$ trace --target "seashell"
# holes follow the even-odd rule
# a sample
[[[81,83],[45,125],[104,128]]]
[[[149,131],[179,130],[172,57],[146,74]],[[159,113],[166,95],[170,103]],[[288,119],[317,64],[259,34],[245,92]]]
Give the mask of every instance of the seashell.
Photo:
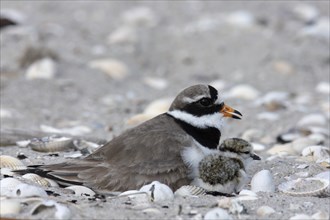
[[[295,154],[296,152],[291,147],[290,143],[286,143],[288,144],[279,144],[275,145],[270,149],[266,152],[273,155],[280,155]]]
[[[275,192],[275,187],[273,177],[270,171],[268,170],[262,170],[260,171],[254,175],[251,181],[251,190],[254,192]]]
[[[330,171],[326,171],[322,172],[314,176],[314,178],[318,178],[328,180],[330,180]]]
[[[238,214],[244,211],[244,207],[239,200],[235,199],[227,198],[228,197],[221,199],[218,202],[218,207],[226,209],[228,209],[231,214]]]
[[[169,200],[173,200],[174,198],[174,194],[170,187],[157,181],[153,181],[153,182],[140,188],[140,190],[138,191],[145,192],[150,196],[151,200],[152,201],[156,202]]]
[[[21,207],[21,205],[19,201],[15,200],[11,200],[5,199],[6,200],[1,200],[0,211],[0,216],[2,217],[4,215],[14,215],[20,213]],[[4,219],[6,219],[5,217]]]
[[[301,30],[299,34],[302,36],[309,36],[321,38],[326,39],[328,40],[330,36],[330,22],[328,18],[327,17],[323,17],[319,19],[318,20],[315,24],[307,26]]]
[[[223,94],[228,98],[235,98],[247,100],[251,100],[256,99],[259,95],[259,91],[257,90],[253,87],[249,85],[242,84],[234,87],[229,90],[228,93]]]
[[[255,24],[255,20],[254,15],[247,11],[237,11],[229,14],[225,19],[225,21],[229,24],[233,26],[245,28],[253,26]]]
[[[185,197],[186,196],[193,196],[206,195],[206,190],[200,187],[191,185],[184,185],[175,191],[174,195],[177,196]]]
[[[275,213],[275,210],[272,208],[268,206],[262,206],[258,208],[256,213],[258,213],[256,214],[260,217],[264,217],[272,214]]]
[[[42,131],[47,133],[62,134],[66,134],[74,136],[82,136],[91,132],[91,130],[89,127],[85,126],[76,126],[69,128],[65,128],[59,129],[49,126],[45,125],[41,125],[40,127]]]
[[[314,138],[304,137],[297,139],[292,142],[288,144],[288,147],[292,148],[296,153],[300,154],[303,149],[309,146],[317,145],[321,143],[321,141]]]
[[[22,183],[22,184],[17,185],[13,191],[12,192],[12,196],[15,197],[46,197],[48,196],[45,190],[39,187],[26,184]]]
[[[322,126],[326,125],[327,119],[321,114],[309,114],[300,119],[297,123],[298,126],[303,128],[309,126]]]
[[[28,146],[32,149],[39,152],[53,152],[64,151],[69,150],[74,148],[73,142],[71,138],[63,137],[43,137],[45,138],[37,139],[32,139]]]
[[[118,197],[127,196],[139,194],[141,194],[141,191],[135,190],[129,190],[124,192],[123,192],[118,195]]]
[[[317,84],[316,89],[315,87],[316,92],[328,95],[330,94],[330,83],[328,82],[321,82]]]
[[[258,114],[257,117],[258,120],[276,121],[279,119],[279,115],[277,113],[267,112],[262,112]]]
[[[319,12],[318,12],[317,8],[311,5],[303,4],[299,4],[294,7],[292,12],[293,12],[296,17],[306,23],[310,23],[315,21],[318,17],[319,16]]]
[[[158,99],[152,102],[147,106],[142,114],[138,114],[128,119],[126,123],[130,125],[135,125],[141,123],[154,117],[167,111],[169,108],[173,99],[174,98],[160,98],[162,99]]]
[[[264,134],[261,130],[255,129],[249,129],[245,131],[241,136],[241,138],[249,142],[251,142],[259,139],[262,138],[263,134]]]
[[[307,157],[309,156],[313,158],[314,161],[320,162],[328,158],[330,158],[330,152],[329,148],[323,146],[317,145],[315,146],[311,146],[304,148],[301,154],[303,155],[301,156]]]
[[[13,116],[12,112],[6,109],[0,108],[0,117],[1,119],[8,118],[12,118]]]
[[[299,178],[295,180],[292,180],[282,183],[278,186],[279,191],[280,191],[286,194],[294,196],[324,196],[328,194],[329,194],[329,180],[322,179],[318,178]]]
[[[265,146],[261,144],[252,142],[251,144],[254,151],[261,151],[265,150]]]
[[[254,192],[250,190],[243,189],[243,191],[242,189],[239,193],[239,196],[247,196],[258,197],[258,195]]]
[[[51,179],[45,178],[44,178],[49,184],[51,187],[59,187],[59,184],[55,181]]]
[[[14,157],[6,155],[1,155],[0,158],[0,168],[9,168],[11,170],[17,170],[26,169],[26,167],[21,161]]]
[[[108,41],[107,41],[110,45],[113,44],[131,44],[136,42],[138,38],[137,35],[136,31],[134,28],[127,26],[121,26],[113,31],[108,37]]]
[[[55,219],[70,219],[72,216],[72,214],[70,210],[67,206],[60,204],[55,201],[51,200],[42,200],[42,201],[37,203],[31,210],[31,215],[35,215],[41,212],[43,209],[48,208],[55,207],[56,210],[55,215]]]
[[[29,66],[27,70],[25,75],[27,80],[40,79],[50,79],[54,78],[55,75],[57,70],[56,69],[56,65],[55,61],[49,58],[43,58],[41,59],[36,61]]]
[[[289,220],[303,220],[301,219],[306,220],[312,220],[312,217],[305,214],[296,214],[296,215],[290,218]]]
[[[66,187],[66,189],[69,189],[74,191],[75,195],[82,196],[94,196],[95,194],[95,192],[88,188],[84,186],[75,185],[73,186]]]
[[[32,140],[24,140],[20,141],[17,141],[16,144],[18,147],[27,147],[28,145],[31,141]]]
[[[311,216],[313,218],[311,219],[324,220],[328,220],[329,218],[329,214],[327,212],[323,211],[319,211],[315,213]]]
[[[78,151],[68,154],[66,154],[65,153],[64,158],[79,158],[83,156],[83,154],[79,151]]]
[[[50,183],[44,178],[36,174],[32,173],[28,173],[24,175],[23,174],[22,178],[29,180],[32,182],[36,183],[41,186],[48,187],[50,186]]]
[[[22,184],[22,182],[14,178],[5,178],[1,180],[0,181],[0,191],[1,196],[11,196],[13,191],[18,185]]]
[[[212,220],[216,219],[221,220],[231,220],[233,219],[225,209],[219,208],[215,208],[211,210],[206,213],[204,217],[204,220]]]
[[[143,80],[144,83],[149,86],[155,89],[162,90],[166,89],[168,86],[168,81],[162,78],[147,77],[146,76]]]
[[[95,60],[90,62],[88,65],[91,68],[99,70],[105,73],[112,78],[116,80],[121,80],[125,78],[128,74],[128,67],[121,61],[113,59],[101,59],[99,60]]]
[[[142,7],[138,7],[130,9],[124,12],[121,17],[122,17],[123,22],[128,25],[135,26],[153,27],[154,26],[158,23],[156,15],[151,8],[140,6]]]
[[[277,91],[271,91],[273,92],[269,92],[262,97],[258,99],[255,103],[257,105],[267,107],[265,108],[269,111],[274,111],[280,109],[286,108],[287,104],[288,106],[287,101],[289,97],[289,95],[287,92]]]

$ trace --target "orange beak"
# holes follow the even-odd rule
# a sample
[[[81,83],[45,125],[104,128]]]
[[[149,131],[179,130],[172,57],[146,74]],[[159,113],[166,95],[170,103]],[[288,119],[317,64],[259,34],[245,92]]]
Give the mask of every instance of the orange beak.
[[[224,104],[223,108],[220,110],[220,114],[221,113],[225,116],[223,117],[228,117],[236,119],[240,119],[242,118],[242,114],[238,111],[234,109],[229,106]]]

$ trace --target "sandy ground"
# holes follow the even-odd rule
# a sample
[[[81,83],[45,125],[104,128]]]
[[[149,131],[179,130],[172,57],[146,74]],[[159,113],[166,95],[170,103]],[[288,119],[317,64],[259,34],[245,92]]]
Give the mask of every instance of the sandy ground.
[[[266,152],[277,143],[276,137],[294,127],[304,116],[314,113],[324,116],[325,120],[317,125],[329,132],[329,95],[328,91],[330,58],[329,51],[329,1],[274,1],[268,2],[254,1],[250,2],[206,1],[162,1],[156,2],[106,1],[52,1],[1,1],[1,12],[11,9],[18,13],[19,25],[1,29],[1,90],[1,129],[8,128],[29,131],[39,131],[42,125],[60,128],[83,126],[90,131],[85,135],[109,140],[131,126],[127,121],[133,116],[142,112],[151,101],[168,97],[172,98],[183,88],[199,83],[211,83],[217,87],[227,103],[243,113],[244,119],[240,121],[229,121],[222,138],[241,136],[246,130],[257,129],[263,134],[259,137],[255,137],[253,141],[261,144],[266,148],[258,152],[263,158],[262,162],[255,163],[247,170],[250,176],[263,169],[271,170],[276,187],[293,174],[304,171],[310,177],[329,169],[301,157],[299,153],[279,156],[271,160],[267,160],[271,155]],[[195,198],[176,198],[172,201],[148,204],[144,207],[129,202],[127,198],[116,198],[94,199],[64,194],[53,199],[67,204],[72,212],[72,219],[133,219],[137,218],[202,219],[208,211],[217,206],[220,197],[206,196]],[[277,191],[273,193],[259,193],[257,200],[242,202],[246,210],[240,214],[231,214],[234,219],[288,219],[298,214],[312,215],[319,211],[330,214],[330,198],[288,196]],[[15,156],[20,152],[28,157],[22,160],[26,165],[55,163],[65,160],[63,151],[57,157],[17,146],[1,146],[0,154]],[[27,74],[29,66],[35,62],[30,48],[35,49],[38,58],[48,56],[54,59],[55,75],[44,79],[35,79]],[[289,95],[279,108],[271,109],[255,103],[271,91],[279,91]],[[54,218],[54,210],[46,210],[36,215],[29,215],[30,205],[24,206],[20,214],[9,216],[19,218]],[[111,59],[111,65],[104,71],[92,67],[91,61],[103,59]],[[268,216],[257,215],[256,210],[263,205],[271,206],[276,212]],[[240,85],[250,85],[250,90],[242,89],[235,93],[232,89]],[[322,146],[329,147],[329,136],[323,134]],[[306,169],[297,168],[299,164],[308,164]],[[37,77],[45,77],[40,70]],[[67,201],[78,200],[74,203]]]

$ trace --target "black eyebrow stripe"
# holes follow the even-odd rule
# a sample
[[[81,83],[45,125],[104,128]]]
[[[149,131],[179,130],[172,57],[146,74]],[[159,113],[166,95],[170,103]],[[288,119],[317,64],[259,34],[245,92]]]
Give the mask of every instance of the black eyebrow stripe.
[[[213,87],[209,85],[208,86],[212,100],[217,100],[218,98],[218,91]]]

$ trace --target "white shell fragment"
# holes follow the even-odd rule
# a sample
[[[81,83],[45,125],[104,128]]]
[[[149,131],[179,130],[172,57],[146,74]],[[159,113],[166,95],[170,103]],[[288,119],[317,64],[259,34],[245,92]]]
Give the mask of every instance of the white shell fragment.
[[[128,67],[121,61],[114,59],[109,59],[103,59],[91,61],[88,65],[91,68],[99,70],[105,73],[112,78],[116,80],[121,80],[125,78],[128,74]]]
[[[258,213],[256,214],[260,217],[264,217],[272,214],[275,213],[275,210],[272,208],[268,206],[262,206],[258,208],[256,213]]]
[[[318,178],[297,178],[299,179],[289,181],[282,183],[278,186],[279,191],[280,191],[286,194],[294,196],[322,196],[329,195],[330,191],[329,190],[329,180],[322,179]]]
[[[1,203],[0,208],[0,216],[2,217],[4,215],[14,215],[20,213],[21,207],[21,205],[19,201],[15,200],[11,200],[5,199],[7,200],[1,200],[0,203]]]
[[[65,151],[70,150],[74,148],[73,141],[71,138],[63,137],[43,137],[45,138],[37,139],[32,139],[28,146],[29,147],[34,150],[40,152],[54,152]]]
[[[238,85],[232,88],[226,93],[223,95],[226,96],[228,98],[235,98],[247,100],[251,100],[256,99],[259,95],[259,91],[253,87],[249,85],[243,84],[242,85]]]
[[[229,220],[233,219],[225,209],[219,208],[215,208],[211,210],[206,213],[204,217],[204,220],[215,220],[213,219],[222,220]]]
[[[30,80],[35,79],[53,79],[56,73],[56,62],[49,58],[44,58],[42,59],[37,61],[29,66],[26,72],[26,78]]]
[[[29,180],[32,182],[33,182],[41,186],[48,187],[52,185],[44,178],[36,174],[32,173],[28,173],[24,175],[23,174],[22,178]]]
[[[312,220],[312,217],[309,216],[305,214],[297,214],[295,215],[288,220],[303,220],[301,219],[306,220]]]
[[[260,171],[254,175],[251,181],[251,190],[254,192],[273,192],[275,191],[275,187],[273,177],[270,171],[268,170],[262,170]]]
[[[13,191],[12,192],[12,196],[15,197],[46,197],[48,196],[46,192],[46,191],[39,187],[34,186],[22,183],[22,184],[17,185]]]
[[[18,159],[14,157],[6,155],[1,155],[0,158],[0,168],[9,168],[11,170],[15,170],[26,169],[26,166]]]
[[[236,214],[235,215],[240,213],[243,212],[244,208],[245,207],[241,204],[240,200],[235,199],[226,197],[224,198],[219,200],[218,203],[218,207],[223,208],[229,210],[229,213],[234,214]]]
[[[55,201],[51,200],[43,200],[34,206],[31,210],[31,214],[34,215],[38,214],[42,209],[46,207],[52,208],[50,207],[55,207],[56,211],[55,214],[55,219],[63,220],[66,219],[70,219],[72,216],[72,214],[69,208],[66,206]]]
[[[0,181],[0,192],[1,196],[11,196],[13,192],[13,191],[18,185],[22,184],[22,182],[14,178],[5,178]]]
[[[330,152],[329,148],[323,146],[317,145],[315,146],[311,146],[304,148],[301,154],[305,157],[312,157],[312,159],[318,163],[320,163],[324,161],[327,161],[330,157]]]
[[[244,190],[241,190],[238,197],[237,196],[237,200],[241,201],[256,200],[258,199],[258,197],[256,193],[250,190],[242,189]]]
[[[206,195],[206,190],[200,187],[191,185],[185,185],[176,190],[174,194],[176,196],[186,197],[187,196],[193,196]]]
[[[170,187],[157,181],[153,181],[153,182],[140,188],[141,193],[142,192],[146,192],[150,197],[152,199],[150,200],[155,202],[167,200],[172,200],[174,199],[174,195],[173,192]]]
[[[69,189],[74,191],[75,195],[82,196],[94,196],[95,194],[96,193],[92,190],[84,186],[75,185],[73,186],[66,187],[66,189]]]
[[[254,151],[261,151],[265,150],[265,146],[261,144],[252,142],[251,144]]]

